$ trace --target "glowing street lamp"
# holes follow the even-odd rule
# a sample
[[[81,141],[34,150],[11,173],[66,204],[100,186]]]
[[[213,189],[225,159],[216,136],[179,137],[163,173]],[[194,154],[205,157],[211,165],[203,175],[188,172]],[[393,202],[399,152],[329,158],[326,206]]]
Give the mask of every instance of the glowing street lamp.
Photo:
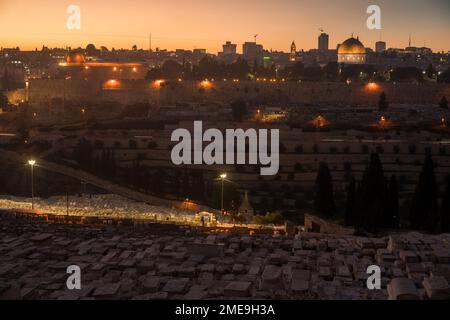
[[[28,163],[30,165],[31,171],[31,192],[32,206],[32,210],[34,210],[34,166],[36,165],[36,161],[34,160],[29,160]]]
[[[206,80],[201,81],[200,86],[204,89],[210,89],[212,86],[211,80],[210,82],[208,79],[204,79]]]
[[[226,175],[225,173],[220,175],[221,183],[221,210],[223,214],[225,212],[224,205],[224,182],[227,177],[227,173]]]

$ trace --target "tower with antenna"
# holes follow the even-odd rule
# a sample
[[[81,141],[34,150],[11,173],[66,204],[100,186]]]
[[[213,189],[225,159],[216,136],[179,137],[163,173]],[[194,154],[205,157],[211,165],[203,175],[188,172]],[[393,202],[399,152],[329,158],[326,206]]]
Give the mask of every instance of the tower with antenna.
[[[321,32],[318,38],[318,50],[321,51],[328,51],[329,49],[329,35],[325,33],[323,28],[319,28],[320,33]]]

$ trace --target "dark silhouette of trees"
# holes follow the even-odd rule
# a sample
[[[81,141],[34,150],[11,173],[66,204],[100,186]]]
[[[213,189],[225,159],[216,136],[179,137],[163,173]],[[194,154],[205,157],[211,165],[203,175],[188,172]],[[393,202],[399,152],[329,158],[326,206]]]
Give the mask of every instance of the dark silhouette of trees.
[[[328,62],[323,69],[323,70],[326,80],[330,80],[333,81],[337,79],[339,75],[339,66],[337,62]]]
[[[8,104],[8,99],[6,95],[4,94],[2,90],[0,90],[0,108],[3,108],[7,106]]]
[[[383,219],[386,208],[386,185],[382,165],[378,154],[372,152],[369,164],[365,171],[357,192],[357,200],[355,206],[355,226],[370,232],[376,233],[383,224]]]
[[[80,167],[85,170],[89,170],[88,171],[92,169],[94,164],[93,153],[94,150],[92,145],[89,141],[84,138],[83,138],[78,141],[78,142],[73,151],[73,159],[75,159]]]
[[[438,77],[438,82],[445,83],[450,83],[450,68],[447,69],[447,70],[441,73]]]
[[[162,70],[159,68],[151,68],[153,69],[149,70],[146,76],[146,80],[156,80],[164,78],[164,76]]]
[[[324,75],[323,69],[320,66],[316,65],[318,66],[313,66],[307,67],[303,70],[302,79],[306,80],[307,81],[321,81]]]
[[[415,67],[397,67],[391,72],[390,77],[391,81],[402,82],[416,81],[420,81],[422,77],[422,73],[421,70],[420,70]]]
[[[199,201],[203,202],[205,199],[205,186],[204,175],[203,170],[195,170],[191,173],[192,179],[192,187],[193,193],[192,198]]]
[[[345,211],[345,225],[348,226],[353,226],[355,223],[355,219],[354,215],[355,213],[355,206],[356,186],[356,182],[354,178],[355,177],[350,177],[350,181],[347,190],[347,195]]]
[[[218,77],[222,77],[224,73],[224,65],[220,63],[215,59],[211,58],[213,57],[206,56],[200,60],[199,65],[194,67],[193,71],[194,75],[197,79],[201,79]]]
[[[236,121],[242,121],[243,117],[247,114],[247,103],[243,100],[239,99],[241,100],[237,100],[231,103],[233,118]]]
[[[332,217],[335,212],[335,208],[333,186],[332,177],[329,169],[327,163],[321,163],[319,167],[318,173],[315,184],[316,190],[316,194],[314,204],[314,208],[316,212],[320,214],[328,217]]]
[[[388,104],[386,95],[384,91],[380,94],[378,105],[380,111],[384,111],[388,109],[389,105]]]
[[[398,228],[400,224],[399,217],[399,195],[397,177],[394,175],[392,175],[389,181],[387,192],[386,207],[384,219],[383,223],[384,227],[391,228]]]
[[[450,175],[447,175],[445,179],[445,189],[443,194],[442,195],[442,200],[440,216],[441,226],[441,231],[444,233],[450,233]]]
[[[434,164],[431,155],[427,155],[425,159],[413,199],[412,203],[410,219],[411,226],[416,229],[424,229],[432,232],[436,232],[438,227],[438,212],[437,189],[434,168]]]
[[[239,58],[237,61],[229,65],[225,66],[224,76],[228,78],[239,79],[247,79],[248,75],[250,72],[250,68],[246,60]]]
[[[430,79],[431,79],[435,78],[436,74],[436,70],[434,68],[431,63],[430,63],[427,68],[425,74],[426,72],[426,76]]]
[[[101,158],[95,159],[94,163],[95,163],[93,170],[96,172],[101,176],[102,176],[106,177],[110,179],[114,179],[116,173],[115,152],[113,149],[103,149],[102,151]]]
[[[166,79],[172,80],[177,79],[181,77],[183,73],[183,69],[182,65],[181,65],[175,61],[171,60],[166,60],[163,64],[161,68],[162,75],[163,75],[165,80]]]
[[[439,107],[443,109],[448,109],[448,101],[446,97],[444,96],[443,96],[439,104]]]

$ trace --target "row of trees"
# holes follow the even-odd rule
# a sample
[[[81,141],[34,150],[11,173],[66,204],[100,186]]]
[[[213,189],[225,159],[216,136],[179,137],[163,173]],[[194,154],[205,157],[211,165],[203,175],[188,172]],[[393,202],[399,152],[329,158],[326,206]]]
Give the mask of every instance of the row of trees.
[[[95,148],[89,141],[82,138],[74,149],[73,157],[83,169],[115,181],[123,182],[145,192],[164,197],[169,194],[180,199],[188,198],[220,209],[220,182],[205,178],[204,170],[195,170],[184,168],[178,168],[167,170],[160,168],[149,168],[143,165],[144,158],[139,156],[134,160],[131,167],[126,169],[116,167],[115,154],[113,149],[100,148],[101,152],[94,152]],[[354,226],[358,229],[375,233],[384,228],[397,228],[401,227],[399,213],[399,184],[396,175],[386,177],[378,153],[372,153],[366,169],[360,181],[356,181],[353,177],[349,178],[344,214],[345,225]],[[409,211],[409,225],[414,229],[420,229],[432,232],[450,232],[450,174],[445,181],[445,192],[439,196],[434,170],[435,166],[430,155],[426,155]],[[317,174],[314,207],[316,212],[326,217],[332,217],[337,215],[332,176],[327,164],[321,163]],[[241,200],[234,184],[230,182],[225,184],[226,210],[235,210]],[[265,210],[268,206],[263,197],[261,205]],[[441,207],[438,200],[441,195]]]
[[[428,68],[425,72],[415,67],[399,67],[395,68],[387,75],[383,72],[377,72],[376,66],[370,65],[340,65],[336,62],[330,62],[322,67],[318,64],[310,66],[306,66],[301,62],[290,65],[281,70],[277,70],[273,64],[266,67],[259,63],[255,60],[251,66],[246,60],[240,58],[233,63],[229,64],[222,63],[212,57],[206,56],[200,60],[199,64],[194,66],[189,63],[185,62],[181,64],[173,60],[166,60],[161,67],[157,67],[150,70],[147,75],[147,79],[151,80],[162,79],[175,80],[180,78],[187,79],[198,79],[213,78],[217,79],[228,78],[239,79],[264,78],[283,78],[294,81],[302,80],[311,81],[345,81],[349,80],[377,81],[420,82],[429,80],[450,83],[450,71],[445,71],[438,75],[431,65]]]
[[[382,228],[400,228],[399,205],[399,187],[396,175],[387,178],[384,173],[382,164],[377,153],[371,153],[370,161],[362,177],[361,181],[357,182],[354,178],[351,178],[348,186],[346,203],[344,215],[346,225],[371,232],[376,233]],[[409,217],[410,228],[432,232],[450,232],[450,210],[449,206],[450,194],[450,175],[445,178],[445,190],[441,197],[441,206],[439,207],[439,194],[434,171],[435,166],[430,155],[427,155],[425,159],[416,189],[411,203]],[[316,193],[314,207],[316,212],[327,217],[333,217],[336,213],[332,178],[328,166],[323,162],[319,169],[316,181]]]
[[[205,178],[205,174],[203,170],[193,170],[185,168],[164,169],[162,168],[150,168],[144,165],[145,155],[138,155],[129,168],[117,168],[114,148],[104,148],[102,142],[98,141],[93,144],[89,141],[85,139],[80,139],[73,151],[72,158],[77,162],[79,167],[84,170],[118,183],[124,183],[132,187],[157,196],[164,197],[168,194],[179,199],[185,199],[185,198],[217,208],[221,207],[221,188],[220,182]],[[231,183],[225,183],[224,193],[226,200],[226,209],[231,210],[235,209],[240,200],[235,184]],[[130,139],[129,147],[135,146],[136,141]],[[102,152],[96,152],[99,148]]]

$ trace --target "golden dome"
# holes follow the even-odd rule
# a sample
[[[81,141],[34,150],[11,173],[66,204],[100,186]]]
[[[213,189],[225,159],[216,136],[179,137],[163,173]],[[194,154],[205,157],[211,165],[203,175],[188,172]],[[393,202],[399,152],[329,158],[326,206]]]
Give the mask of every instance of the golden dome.
[[[365,54],[366,52],[364,45],[358,40],[360,39],[356,39],[352,37],[348,39],[341,44],[338,49],[338,53],[339,55],[350,54]]]

